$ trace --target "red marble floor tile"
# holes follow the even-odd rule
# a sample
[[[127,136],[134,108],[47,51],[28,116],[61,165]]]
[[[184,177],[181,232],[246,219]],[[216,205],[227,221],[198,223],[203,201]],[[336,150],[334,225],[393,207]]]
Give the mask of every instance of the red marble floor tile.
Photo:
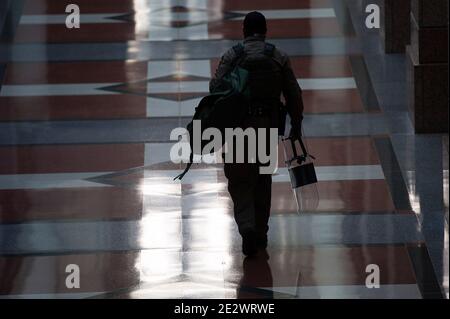
[[[187,276],[177,276],[180,284],[189,277],[192,283],[191,287],[195,290],[194,282],[213,287],[217,285],[236,287],[239,297],[245,297],[245,288],[255,288],[302,287],[352,285],[364,286],[367,275],[365,266],[376,263],[380,269],[380,285],[415,284],[416,279],[405,247],[397,245],[376,245],[372,246],[310,246],[292,247],[288,249],[268,249],[269,260],[263,256],[244,259],[240,253],[224,255],[201,252],[189,252],[160,251],[144,258],[142,254],[135,252],[100,253],[47,256],[0,256],[0,270],[3,275],[0,281],[0,295],[15,294],[89,292],[101,292],[127,288],[131,290],[142,280],[158,280],[159,286],[168,283],[167,270],[171,269],[173,274],[183,273]],[[66,267],[70,264],[77,264],[80,269],[80,288],[75,291],[67,288],[64,282],[67,276]],[[152,264],[158,264],[158,260],[166,266],[152,267]],[[183,257],[183,269],[178,268]],[[147,276],[142,279],[142,269]],[[173,295],[178,295],[180,291],[174,291]],[[172,289],[180,289],[175,284]],[[165,285],[166,289],[170,289],[170,285]]]
[[[269,0],[252,0],[248,1],[236,0],[228,0],[224,1],[218,0],[208,0],[209,7],[217,6],[223,3],[224,10],[262,10],[285,9],[297,9],[320,8],[328,8],[332,7],[332,3],[328,0],[279,0],[275,1]]]
[[[309,137],[305,139],[306,145],[310,153],[316,157],[314,164],[317,166],[335,166],[358,165],[379,165],[380,163],[377,152],[370,137],[317,137],[313,138]],[[175,164],[171,162],[158,163],[158,167],[151,165],[145,168],[149,170],[155,169],[166,170],[180,170],[180,164]],[[213,165],[203,163],[199,163],[192,166],[190,174],[195,174],[195,169],[201,169],[217,167],[221,171],[223,167],[222,164]],[[286,167],[285,162],[283,146],[279,143],[278,152],[278,167]]]
[[[267,21],[268,34],[267,32],[268,42],[272,38],[295,38],[302,37],[306,38],[315,37],[324,37],[341,36],[340,26],[335,18],[315,18],[313,19],[272,19]],[[221,21],[223,22],[211,23],[208,26],[209,35],[214,38],[237,39],[242,39],[242,21]]]
[[[316,166],[356,165],[375,165],[380,164],[377,152],[371,138],[369,137],[322,137],[318,138],[305,138],[305,144],[309,152],[316,157],[314,162]],[[285,167],[284,149],[280,143],[279,148],[279,167]]]
[[[292,68],[297,78],[311,78],[334,77],[349,77],[353,76],[349,60],[347,56],[315,56],[313,57],[291,57],[290,60]]]
[[[82,28],[67,29],[65,25],[54,24],[42,25],[19,25],[16,30],[15,43],[59,43],[82,42],[118,42],[131,41],[136,39],[135,26],[133,23],[114,23],[108,24],[88,23],[84,23]]]
[[[319,202],[318,206],[314,212],[319,213],[387,213],[385,214],[397,213],[390,194],[389,188],[385,180],[350,180],[328,181],[318,181],[317,187]],[[214,189],[212,190],[210,185],[196,185],[182,184],[182,196],[193,196],[185,202],[184,207],[191,209],[201,209],[210,204],[195,199],[195,196],[201,196],[213,192],[217,193],[215,199],[216,208],[225,210],[229,214],[233,214],[233,207],[231,199],[227,189],[227,181],[223,173],[219,171],[217,184],[214,184]],[[272,214],[293,214],[297,213],[297,206],[291,186],[289,182],[274,182],[272,185]],[[195,174],[195,171],[189,173]]]
[[[133,11],[135,7],[133,0],[116,0],[112,1],[106,0],[77,0],[76,4],[80,7],[80,11],[86,13],[124,13]],[[74,1],[68,0],[57,1],[51,0],[26,0],[24,7],[24,14],[65,14],[65,9],[67,5],[74,3]]]
[[[343,112],[347,113],[356,112],[363,112],[364,108],[358,89],[345,89],[343,90],[303,90],[302,94],[304,105],[304,113],[318,114],[321,113],[338,113]]]
[[[139,261],[139,252],[107,252],[105,253],[47,256],[9,256],[11,257],[0,256],[0,295],[28,294],[47,293],[71,293],[94,292],[102,292],[133,287],[139,283],[139,271],[135,266]],[[65,271],[68,264],[73,264],[78,265],[80,272],[80,287],[76,289],[70,289],[66,287],[66,279],[69,274]]]
[[[146,97],[137,95],[125,94],[116,94],[114,95],[66,96],[34,96],[12,97],[0,97],[0,102],[2,106],[0,109],[0,121],[50,120],[107,119],[140,118],[146,118]]]
[[[113,187],[108,187],[103,187],[68,188],[52,189],[32,189],[10,190],[0,190],[0,223],[8,223],[27,222],[39,220],[97,220],[130,219],[135,220],[142,217],[142,193],[137,189]]]
[[[367,275],[366,270],[367,265],[372,264],[378,265],[380,269],[380,284],[384,285],[391,284],[416,284],[416,278],[405,246],[389,245],[381,245],[377,246],[356,246],[346,247],[332,246],[328,247],[320,246],[307,246],[287,248],[282,250],[268,249],[269,261],[262,256],[252,259],[246,259],[243,264],[238,258],[233,258],[231,268],[228,272],[228,281],[242,286],[253,287],[291,287],[337,285],[365,285]]]
[[[2,160],[0,163],[0,174],[64,173],[87,172],[102,172],[122,170],[133,167],[143,166],[145,144],[95,144],[93,145],[53,145],[49,146],[45,145],[27,146],[5,146],[0,148],[0,157]]]
[[[319,201],[318,207],[315,212],[333,212],[351,213],[355,212],[374,213],[395,213],[395,208],[389,190],[389,188],[385,180],[343,180],[341,181],[318,181],[317,186]],[[291,186],[289,182],[282,182],[278,183],[273,183],[272,190],[272,213],[277,214],[283,214],[296,213],[297,208]]]
[[[297,78],[312,78],[335,77],[349,77],[353,76],[350,64],[347,56],[324,56],[310,57],[312,56],[300,57],[295,56],[290,58],[291,66]],[[221,58],[211,59],[211,74],[214,74]]]
[[[104,83],[127,82],[143,80],[147,78],[147,62],[106,61],[106,62],[97,61],[95,62],[62,62],[46,63],[36,62],[10,63],[7,65],[5,78],[3,83],[8,85],[23,84],[44,84],[48,83],[52,84],[73,83]]]
[[[62,96],[34,96],[0,97],[0,121],[50,120],[109,119],[138,118],[146,118],[146,97],[137,95],[127,94],[115,94],[113,95],[84,95]]]

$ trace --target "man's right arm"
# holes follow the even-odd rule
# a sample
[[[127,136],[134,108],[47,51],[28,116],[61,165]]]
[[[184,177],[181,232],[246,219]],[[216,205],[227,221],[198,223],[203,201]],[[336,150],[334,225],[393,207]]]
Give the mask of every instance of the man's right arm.
[[[283,95],[285,99],[286,107],[288,113],[291,119],[291,126],[294,133],[301,135],[301,125],[303,118],[303,108],[304,110],[302,95],[302,91],[298,83],[295,75],[292,69],[289,58],[285,56],[285,61],[282,68],[283,76]]]

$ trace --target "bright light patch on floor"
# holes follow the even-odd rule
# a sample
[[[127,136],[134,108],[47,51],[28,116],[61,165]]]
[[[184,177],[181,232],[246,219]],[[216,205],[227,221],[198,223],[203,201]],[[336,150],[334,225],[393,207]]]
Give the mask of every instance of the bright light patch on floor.
[[[167,280],[174,279],[182,273],[182,266],[181,253],[176,251],[170,251],[165,249],[163,250],[147,250],[141,251],[140,258],[137,267],[140,272],[140,278],[141,282],[163,282]]]
[[[135,28],[135,33],[137,34],[145,32],[147,33],[150,22],[150,9],[148,5],[148,1],[144,0],[136,0],[133,2],[135,15],[134,14]]]
[[[154,183],[150,181],[146,177],[146,180],[145,178],[140,186],[143,195],[162,195],[171,197],[172,196],[181,196],[181,189],[180,184],[175,183],[171,184],[163,183]]]
[[[140,220],[140,228],[139,239],[140,245],[144,248],[182,248],[182,236],[181,213],[173,212],[175,213],[155,214],[150,214],[144,219]]]

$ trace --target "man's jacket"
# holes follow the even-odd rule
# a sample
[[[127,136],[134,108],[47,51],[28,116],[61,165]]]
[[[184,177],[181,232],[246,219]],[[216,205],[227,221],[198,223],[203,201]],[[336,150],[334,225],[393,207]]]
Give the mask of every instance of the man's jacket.
[[[291,126],[295,129],[300,130],[303,117],[303,109],[302,92],[292,69],[289,58],[285,53],[275,48],[273,55],[273,59],[281,66],[282,82],[282,93],[284,97],[286,109],[291,119]],[[231,48],[223,55],[214,76],[210,82],[210,92],[214,92],[220,87],[222,80],[234,66],[237,57],[235,50]],[[244,51],[247,56],[257,55],[264,51],[265,47],[265,39],[261,36],[252,36],[244,39]]]

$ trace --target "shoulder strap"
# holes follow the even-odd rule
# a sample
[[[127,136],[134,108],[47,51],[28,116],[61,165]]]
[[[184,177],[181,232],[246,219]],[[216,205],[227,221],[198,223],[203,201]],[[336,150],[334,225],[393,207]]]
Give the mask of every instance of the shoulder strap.
[[[265,43],[264,54],[265,55],[269,57],[273,57],[275,48],[275,45],[274,45],[270,43]]]
[[[232,47],[236,55],[236,57],[237,57],[241,56],[244,52],[244,47],[242,43],[239,43],[237,44]]]
[[[173,180],[178,180],[176,179],[182,180],[182,179],[189,170],[193,163],[193,153],[191,150],[190,159],[189,157],[189,162],[187,163],[185,168],[183,172],[175,177]]]
[[[275,45],[266,42],[265,45],[264,51],[264,55],[265,55],[270,58],[274,61],[275,61],[279,68],[282,68],[282,66],[280,62],[276,59],[274,57],[274,53],[276,48]]]
[[[244,47],[242,43],[239,43],[232,47],[232,48],[235,53],[236,57],[235,58],[236,61],[244,55]],[[273,57],[275,48],[276,48],[275,45],[274,45],[270,43],[265,43],[264,51],[264,55],[268,56],[269,57]]]
[[[241,60],[245,54],[244,47],[245,46],[241,43],[239,43],[232,47],[235,53],[235,57],[231,65],[232,66],[231,70],[238,65]]]

